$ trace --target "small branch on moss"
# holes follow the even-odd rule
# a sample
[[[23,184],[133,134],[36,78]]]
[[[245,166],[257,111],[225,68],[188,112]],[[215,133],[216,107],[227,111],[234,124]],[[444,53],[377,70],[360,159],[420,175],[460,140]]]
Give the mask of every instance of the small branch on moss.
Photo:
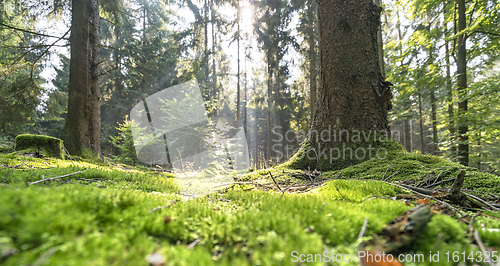
[[[31,169],[33,168],[24,162],[25,161],[19,160],[21,162],[25,165],[27,166],[25,167],[29,167],[27,168]]]
[[[395,199],[380,196],[374,195],[370,196],[369,196],[363,199],[362,201],[364,201],[373,199],[377,198],[375,199],[384,199],[389,200],[393,200]]]
[[[385,180],[385,177],[389,169],[392,165],[391,165],[389,166],[388,166],[381,180]]]
[[[389,180],[394,176],[399,173],[402,167],[400,167],[397,172],[396,172],[390,176],[385,179],[382,180],[385,181]]]
[[[445,171],[442,171],[439,173],[434,181],[435,184],[439,179],[439,178],[442,174],[443,173],[447,170],[443,170]]]
[[[398,187],[402,189],[409,190],[416,194],[438,202],[447,206],[458,213],[462,216],[465,216],[465,214],[461,212],[461,211],[450,204],[443,201],[439,200],[436,198],[429,195],[424,194],[414,190],[412,188],[408,188],[403,185],[396,184],[389,182],[377,180],[370,180],[376,182],[381,182],[394,186]]]
[[[495,266],[495,265],[492,261],[489,255],[490,252],[488,251],[487,250],[479,235],[479,232],[476,230],[474,233],[474,238],[476,242],[480,248],[482,252],[485,257],[485,262],[489,262],[487,263],[491,266]]]
[[[424,188],[432,188],[441,184],[452,181],[456,180],[456,176],[455,178],[453,178],[445,180],[435,183],[425,186]]]
[[[479,214],[488,218],[500,221],[500,218],[495,217],[491,216],[488,215],[481,212],[478,212]]]
[[[102,179],[91,179],[79,178],[78,180],[89,182],[106,182],[111,183],[118,186],[118,184],[114,182],[108,180]]]
[[[201,240],[199,238],[195,240],[186,246],[187,249],[190,249],[196,246]]]
[[[433,191],[431,190],[424,189],[408,185],[402,184],[399,185],[405,188],[414,192],[420,192],[418,193],[426,195],[431,196],[433,193]]]
[[[49,181],[59,179],[65,177],[72,176],[83,172],[87,170],[88,169],[85,169],[77,172],[64,175],[51,178],[39,180],[34,182],[28,183],[28,185],[31,185],[41,183],[47,181]]]
[[[154,208],[150,210],[149,209],[149,213],[151,213],[157,210],[165,208],[169,208],[175,203],[179,200],[175,199],[168,205],[162,206],[161,206]]]
[[[338,192],[342,197],[344,200],[348,201],[342,194],[338,188],[338,187],[335,186],[335,187]]]
[[[478,210],[478,212],[472,216],[469,222],[468,228],[470,236],[471,235],[475,234],[474,233],[474,228],[473,226],[475,218],[481,214]]]
[[[368,218],[365,218],[365,219],[360,232],[358,236],[358,240],[359,240],[364,236],[368,223]]]
[[[282,190],[275,179],[270,171],[268,172],[275,184],[277,186],[280,191],[282,191]]]
[[[490,208],[491,210],[496,211],[500,211],[500,209],[497,208],[486,201],[478,197],[468,193],[464,192],[461,192],[467,196],[472,198],[476,200]]]

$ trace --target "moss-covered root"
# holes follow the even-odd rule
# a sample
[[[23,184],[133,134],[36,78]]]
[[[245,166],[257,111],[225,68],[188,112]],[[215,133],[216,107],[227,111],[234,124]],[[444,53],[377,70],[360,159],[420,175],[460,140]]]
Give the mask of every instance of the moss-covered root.
[[[329,134],[312,134],[305,140],[299,150],[284,166],[295,169],[316,169],[322,171],[338,170],[361,163],[368,160],[373,159],[390,160],[396,158],[398,154],[405,153],[404,148],[396,141],[390,138],[385,134],[374,132],[354,131],[342,131],[341,135],[337,133]]]

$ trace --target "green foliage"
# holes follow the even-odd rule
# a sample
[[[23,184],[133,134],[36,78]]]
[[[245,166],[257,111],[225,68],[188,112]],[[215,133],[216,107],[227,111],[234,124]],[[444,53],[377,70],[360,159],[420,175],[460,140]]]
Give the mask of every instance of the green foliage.
[[[110,136],[110,141],[114,147],[118,149],[120,153],[117,157],[118,160],[126,164],[136,165],[138,161],[136,151],[134,146],[134,142],[131,127],[131,122],[127,119],[122,123],[118,124],[118,127],[116,127],[118,134],[117,136]]]

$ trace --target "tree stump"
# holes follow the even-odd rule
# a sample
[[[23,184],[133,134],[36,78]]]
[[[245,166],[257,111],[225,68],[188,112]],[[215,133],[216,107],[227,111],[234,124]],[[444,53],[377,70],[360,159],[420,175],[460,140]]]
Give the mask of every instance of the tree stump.
[[[63,141],[57,138],[43,135],[22,134],[15,137],[15,148],[17,151],[22,150],[26,150],[26,151],[41,155],[45,157],[54,157],[56,158],[65,159],[65,154],[64,150]]]

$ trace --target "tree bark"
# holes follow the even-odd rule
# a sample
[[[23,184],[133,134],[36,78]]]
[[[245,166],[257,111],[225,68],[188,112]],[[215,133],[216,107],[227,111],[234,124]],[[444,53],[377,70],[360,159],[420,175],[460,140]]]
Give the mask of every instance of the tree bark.
[[[388,137],[390,133],[387,115],[391,107],[392,94],[390,88],[390,83],[385,81],[381,72],[378,49],[377,34],[379,28],[381,8],[375,5],[372,0],[345,1],[341,0],[318,0],[318,6],[320,78],[316,111],[309,135],[299,151],[290,161],[293,167],[304,168],[310,167],[323,170],[338,169],[370,159],[368,155],[360,159],[356,158],[346,158],[334,159],[331,155],[332,149],[341,149],[347,146],[352,147],[352,153],[358,148],[378,145],[383,146],[383,142],[373,141],[373,136],[382,132]],[[348,133],[353,131],[372,133],[370,141],[362,138],[355,141],[348,138],[342,138],[342,132]],[[330,130],[330,140],[324,138]]]
[[[457,67],[458,73],[458,87],[460,100],[458,108],[459,120],[458,130],[459,136],[458,153],[459,161],[462,165],[467,166],[469,161],[468,129],[468,125],[467,112],[468,108],[467,91],[467,77],[466,46],[466,40],[467,34],[462,32],[466,29],[466,9],[465,0],[458,0],[458,32],[462,33],[458,39]]]
[[[310,98],[310,102],[311,124],[314,118],[314,113],[316,109],[317,91],[316,80],[317,76],[316,71],[316,58],[315,45],[316,41],[314,35],[315,28],[314,25],[314,0],[308,0],[308,11],[307,11],[309,26],[308,32],[309,44],[309,76]]]
[[[70,44],[71,52],[69,82],[68,103],[68,112],[64,128],[61,136],[68,151],[73,155],[86,156],[91,155],[86,151],[89,151],[95,155],[100,155],[100,101],[99,78],[99,51],[100,33],[99,0],[91,0],[83,1],[73,0],[72,5],[72,31],[70,39]]]

